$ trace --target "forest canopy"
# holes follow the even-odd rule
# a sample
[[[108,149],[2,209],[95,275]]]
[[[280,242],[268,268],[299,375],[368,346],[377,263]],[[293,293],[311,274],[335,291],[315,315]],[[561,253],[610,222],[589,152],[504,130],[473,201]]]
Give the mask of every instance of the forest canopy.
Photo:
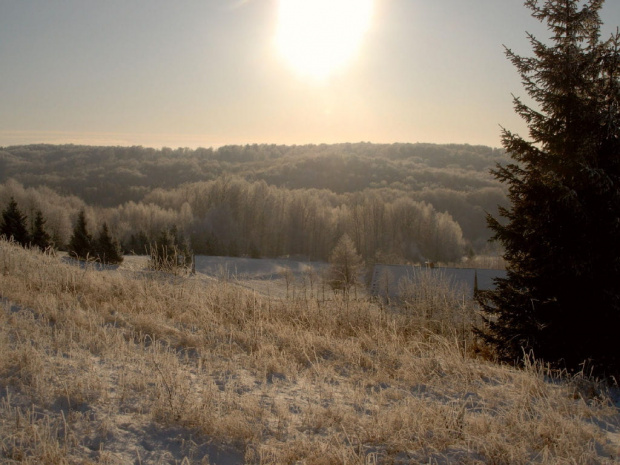
[[[94,230],[105,221],[127,250],[157,236],[163,229],[175,227],[190,239],[192,248],[198,253],[265,256],[300,255],[325,260],[340,236],[348,233],[365,259],[388,258],[392,261],[431,260],[454,260],[469,252],[483,250],[489,236],[485,223],[485,212],[496,212],[497,205],[506,203],[505,189],[489,175],[489,169],[507,158],[502,150],[481,146],[459,145],[358,143],[290,146],[270,145],[225,146],[218,149],[107,147],[43,144],[0,148],[0,202],[6,203],[7,196],[24,197],[24,208],[49,210],[48,223],[59,242],[65,242],[80,209],[85,208]],[[58,216],[59,207],[67,210]]]

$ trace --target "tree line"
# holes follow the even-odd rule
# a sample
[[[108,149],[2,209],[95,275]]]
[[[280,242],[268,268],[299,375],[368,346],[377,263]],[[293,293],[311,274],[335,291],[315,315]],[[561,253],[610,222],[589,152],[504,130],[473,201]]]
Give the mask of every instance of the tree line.
[[[460,225],[465,239],[477,252],[483,249],[490,235],[485,223],[485,211],[494,212],[498,203],[506,204],[505,190],[487,171],[505,158],[504,151],[483,146],[419,144],[358,144],[327,144],[290,146],[263,144],[221,147],[217,149],[155,149],[140,147],[101,147],[43,144],[0,148],[0,182],[15,180],[27,187],[47,187],[60,194],[74,196],[92,207],[117,208],[130,202],[139,204],[156,189],[171,190],[189,184],[211,181],[227,176],[240,178],[250,182],[265,181],[268,185],[291,190],[326,190],[339,195],[348,195],[371,190],[390,190],[433,205],[436,211],[449,213]]]
[[[32,228],[29,230],[26,223],[27,218],[19,209],[16,200],[12,196],[6,209],[2,211],[2,220],[0,223],[0,235],[7,239],[12,240],[23,246],[30,246],[35,247],[43,251],[53,246],[51,238],[45,228],[45,220],[41,210],[37,210]]]
[[[74,258],[87,261],[95,261],[105,265],[115,265],[123,262],[123,253],[119,242],[111,236],[107,223],[103,222],[96,238],[89,231],[85,212],[82,208],[78,214],[66,251]],[[37,209],[32,232],[27,229],[27,216],[21,212],[15,199],[11,197],[8,206],[2,212],[2,218],[0,222],[0,238],[18,243],[24,247],[32,247],[44,251],[56,250],[56,246],[45,228],[46,221],[41,211]],[[341,291],[347,299],[352,288],[356,290],[361,281],[364,268],[364,262],[350,237],[345,233],[337,242],[329,257],[330,266],[325,277],[326,282],[335,291]],[[186,240],[180,237],[178,229],[174,226],[169,230],[162,230],[154,242],[146,244],[150,255],[150,268],[174,273],[182,269],[189,269],[193,263],[193,255]],[[144,238],[145,245],[149,239]]]
[[[459,260],[471,250],[457,222],[448,213],[436,211],[429,203],[415,200],[403,192],[387,189],[345,194],[336,194],[328,190],[306,189],[294,190],[267,185],[264,181],[251,182],[237,177],[224,176],[214,181],[188,184],[175,189],[155,189],[140,202],[128,202],[115,208],[92,207],[74,196],[63,196],[43,188],[27,188],[14,181],[0,185],[0,202],[12,196],[20,201],[28,215],[40,208],[47,218],[46,229],[58,247],[67,249],[78,217],[82,211],[91,235],[106,225],[111,235],[119,241],[125,253],[148,254],[151,245],[156,243],[162,233],[174,231],[177,247],[191,249],[195,254],[264,257],[296,256],[310,259],[327,260],[337,241],[346,233],[366,262],[404,263],[428,260],[449,262]]]
[[[119,242],[111,236],[107,223],[103,222],[96,238],[89,233],[84,210],[80,210],[70,239],[65,248],[75,258],[85,260],[93,259],[104,264],[117,264],[123,262],[123,255]],[[55,250],[57,246],[46,229],[46,221],[41,210],[36,210],[36,215],[31,229],[29,230],[27,224],[28,217],[21,212],[15,199],[11,197],[7,206],[2,212],[2,219],[0,223],[0,237],[17,243],[24,247],[33,247],[43,251]]]

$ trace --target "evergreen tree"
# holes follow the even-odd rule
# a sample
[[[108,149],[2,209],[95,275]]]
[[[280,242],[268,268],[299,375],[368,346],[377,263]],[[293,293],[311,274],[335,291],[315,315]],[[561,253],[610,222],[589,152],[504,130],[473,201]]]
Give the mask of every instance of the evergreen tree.
[[[82,209],[79,213],[69,244],[68,249],[70,254],[80,259],[86,259],[89,257],[93,257],[94,250],[93,238],[88,232],[86,219],[84,210]]]
[[[107,224],[104,222],[97,238],[96,245],[97,256],[100,262],[104,264],[121,264],[123,260],[122,250],[121,252],[120,244],[110,236]]]
[[[21,213],[14,198],[11,197],[9,204],[2,214],[2,223],[0,226],[0,236],[3,236],[7,239],[11,239],[23,246],[29,245],[30,238],[26,226],[26,221],[27,217]]]
[[[128,242],[126,243],[124,248],[126,252],[137,255],[141,255],[147,253],[149,246],[149,242],[148,238],[146,234],[142,229],[136,234],[131,234]]]
[[[155,269],[164,270],[168,270],[174,267],[176,260],[173,241],[168,231],[164,230],[160,232],[160,233],[151,249],[151,267]]]
[[[188,242],[186,238],[178,229],[175,224],[169,231],[169,235],[172,241],[177,258],[179,261],[179,265],[184,266],[189,266],[191,263],[191,256],[190,247]]]
[[[46,220],[45,220],[41,211],[37,209],[35,218],[34,223],[31,242],[33,246],[37,247],[41,250],[45,250],[52,246],[52,242],[51,237],[45,229]]]
[[[503,129],[503,144],[515,163],[497,167],[493,175],[508,185],[511,207],[499,210],[503,220],[488,216],[488,223],[496,239],[503,245],[508,266],[506,279],[498,279],[495,291],[481,295],[480,302],[486,315],[486,325],[480,333],[494,346],[502,359],[514,361],[529,352],[562,368],[578,369],[584,364],[597,373],[607,375],[620,373],[620,355],[617,332],[620,325],[620,135],[620,35],[618,31],[606,41],[600,41],[600,11],[604,0],[589,0],[582,6],[578,0],[548,0],[541,5],[535,0],[524,2],[540,22],[546,22],[553,35],[548,45],[530,36],[534,57],[520,57],[507,48],[507,55],[519,72],[527,92],[537,105],[533,109],[515,97],[515,111],[527,122],[531,141]]]
[[[360,283],[361,276],[364,266],[362,258],[357,251],[355,245],[348,235],[344,234],[340,239],[334,248],[329,258],[330,266],[327,273],[328,282],[332,289],[343,291],[344,295],[347,296],[351,287],[356,286]]]
[[[180,241],[177,230],[173,227],[170,231],[162,230],[156,241],[151,247],[151,267],[155,269],[175,272],[181,269],[190,268],[192,261],[191,253],[186,241]]]

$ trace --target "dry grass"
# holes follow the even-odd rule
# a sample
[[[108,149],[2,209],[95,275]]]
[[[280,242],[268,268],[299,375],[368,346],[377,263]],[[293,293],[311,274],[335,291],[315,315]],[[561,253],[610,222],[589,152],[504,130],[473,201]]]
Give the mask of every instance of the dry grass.
[[[604,386],[582,377],[566,380],[556,379],[536,363],[521,371],[472,358],[457,336],[442,325],[442,334],[435,334],[405,313],[392,312],[370,302],[324,301],[314,298],[268,299],[232,283],[133,271],[105,271],[77,266],[0,241],[0,392],[0,461],[4,463],[89,464],[157,463],[278,464],[524,463],[569,464],[618,463],[620,414]]]

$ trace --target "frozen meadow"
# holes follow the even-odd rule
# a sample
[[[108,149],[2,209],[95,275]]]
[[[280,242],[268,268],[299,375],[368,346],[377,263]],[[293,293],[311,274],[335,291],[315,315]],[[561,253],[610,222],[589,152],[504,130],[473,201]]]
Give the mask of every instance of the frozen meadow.
[[[3,242],[0,246],[0,386],[0,456],[4,463],[105,464],[227,464],[522,463],[619,463],[620,417],[617,390],[580,374],[559,376],[534,361],[520,370],[487,361],[471,341],[463,345],[445,326],[440,334],[414,314],[392,311],[367,300],[352,301],[299,292],[275,298],[253,290],[222,273],[222,260],[198,260],[196,277],[147,272],[137,258],[129,257],[120,269],[103,272],[91,266],[83,267]],[[244,270],[237,260],[236,274],[257,282],[275,275],[282,263],[246,261]],[[301,276],[309,271],[285,265]]]

